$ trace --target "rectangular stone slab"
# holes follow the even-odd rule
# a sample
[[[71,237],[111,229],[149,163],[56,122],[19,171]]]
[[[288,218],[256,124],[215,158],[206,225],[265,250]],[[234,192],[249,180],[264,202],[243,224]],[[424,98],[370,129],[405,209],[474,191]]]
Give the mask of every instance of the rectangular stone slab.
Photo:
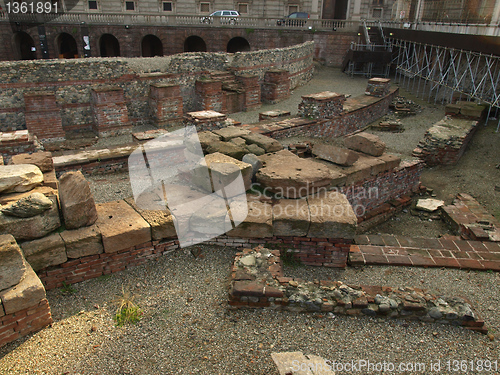
[[[60,233],[66,247],[66,253],[68,257],[74,259],[103,253],[103,248],[101,234],[95,223],[94,225],[73,230],[67,230]]]
[[[174,222],[175,218],[167,208],[164,210],[145,210],[138,207],[133,197],[129,197],[124,200],[147,221],[151,228],[152,236],[153,240],[161,240],[165,238],[175,237],[177,235]]]
[[[24,276],[26,271],[26,266],[24,256],[15,239],[11,234],[0,235],[0,290],[6,289],[19,283]]]
[[[248,210],[248,214],[245,220],[237,226],[226,234],[231,237],[252,238],[264,238],[273,236],[272,215],[272,206],[269,204],[256,201],[249,201],[247,204]],[[244,209],[245,208],[238,205],[233,205],[230,210],[232,214],[239,216],[241,215],[236,213]]]
[[[273,236],[306,236],[310,223],[310,218],[309,207],[306,199],[280,199],[273,207]]]
[[[18,284],[0,292],[0,299],[4,307],[5,314],[12,314],[16,312],[33,306],[37,304],[42,300],[46,298],[46,295],[44,287],[42,283],[34,271],[31,266],[27,265],[26,273],[24,279]]]
[[[54,233],[54,234],[35,240],[23,243],[21,247],[27,260],[35,271],[37,271],[47,267],[61,264],[67,261],[66,247],[59,233]]]
[[[357,225],[357,218],[350,204],[345,195],[334,191],[329,191],[316,194],[307,198],[309,206],[311,221],[307,237],[328,238],[340,238],[349,239],[354,237]]]
[[[144,218],[129,205],[124,200],[97,204],[98,219],[95,223],[101,232],[104,249],[105,253],[112,253],[138,245],[147,242],[151,241],[151,228]]]

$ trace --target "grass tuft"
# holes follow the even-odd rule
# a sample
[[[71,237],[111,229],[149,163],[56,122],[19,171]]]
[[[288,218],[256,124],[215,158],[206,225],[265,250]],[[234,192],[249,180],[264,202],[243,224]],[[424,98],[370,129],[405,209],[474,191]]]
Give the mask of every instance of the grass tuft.
[[[116,303],[117,307],[114,319],[115,319],[117,326],[122,326],[126,324],[134,324],[140,321],[143,314],[142,310],[139,306],[134,303],[135,296],[130,292],[125,290],[122,285],[122,290],[121,295],[116,298],[114,302]]]

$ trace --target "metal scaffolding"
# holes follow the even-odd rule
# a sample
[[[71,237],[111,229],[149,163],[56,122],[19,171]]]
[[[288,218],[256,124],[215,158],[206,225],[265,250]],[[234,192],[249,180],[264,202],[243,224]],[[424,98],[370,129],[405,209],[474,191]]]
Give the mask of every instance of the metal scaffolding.
[[[414,93],[417,97],[421,97],[430,101],[445,103],[450,103],[456,100],[471,100],[480,102],[488,105],[488,112],[486,124],[494,111],[494,117],[498,117],[500,106],[500,57],[476,52],[460,50],[439,46],[424,44],[402,40],[390,40],[393,52],[393,59],[392,63],[396,68],[396,75],[395,79],[401,86]],[[500,120],[495,131],[499,132]]]

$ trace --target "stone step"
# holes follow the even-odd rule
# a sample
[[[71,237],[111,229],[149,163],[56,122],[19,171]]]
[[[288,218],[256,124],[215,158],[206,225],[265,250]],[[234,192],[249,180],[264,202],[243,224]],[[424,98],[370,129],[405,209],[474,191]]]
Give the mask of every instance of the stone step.
[[[429,267],[445,267],[465,269],[500,271],[500,244],[496,243],[446,238],[413,238],[382,234],[384,235],[357,235],[354,240],[355,244],[351,246],[349,256],[349,265],[365,265],[369,264],[376,265],[418,266]]]

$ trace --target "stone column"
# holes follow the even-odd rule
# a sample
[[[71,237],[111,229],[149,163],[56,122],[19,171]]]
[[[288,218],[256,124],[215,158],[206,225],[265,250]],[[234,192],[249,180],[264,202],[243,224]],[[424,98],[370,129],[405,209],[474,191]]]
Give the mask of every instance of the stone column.
[[[180,94],[180,89],[179,85],[175,85],[158,83],[150,85],[149,103],[150,109],[150,113],[154,123],[158,127],[163,127],[180,122],[182,122],[183,110],[183,100]]]
[[[42,91],[42,92],[24,93],[25,109],[25,116],[26,126],[29,132],[35,135],[40,139],[57,139],[61,140],[65,138],[65,133],[62,127],[62,120],[59,107],[56,102],[55,93],[46,91]]]
[[[105,87],[93,88],[91,91],[91,106],[93,117],[93,128],[99,135],[104,137],[130,133],[132,127],[128,117],[128,112],[125,101],[123,88],[119,87],[114,87],[109,86]]]

